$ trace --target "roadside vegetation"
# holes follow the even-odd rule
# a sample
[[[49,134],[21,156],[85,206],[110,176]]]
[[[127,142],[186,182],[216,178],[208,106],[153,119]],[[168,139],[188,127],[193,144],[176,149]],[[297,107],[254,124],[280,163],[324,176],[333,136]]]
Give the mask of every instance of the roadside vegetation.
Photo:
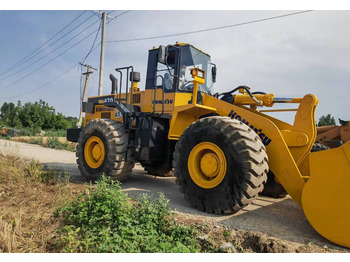
[[[9,103],[5,102],[0,108],[0,126],[4,126],[18,129],[23,131],[23,135],[30,136],[34,136],[41,132],[41,130],[55,130],[59,132],[58,130],[66,130],[67,128],[75,126],[77,122],[77,119],[72,117],[66,117],[61,113],[56,113],[55,109],[46,102],[40,99],[39,102],[35,102],[33,103],[29,102],[22,105],[21,101],[18,101],[16,105],[13,102]]]
[[[255,252],[345,252],[340,250],[319,247],[311,244],[298,244],[279,240],[262,233],[230,229],[225,226],[175,212],[169,208],[169,202],[162,194],[155,196],[144,195],[140,198],[132,198],[122,191],[119,184],[107,178],[101,180],[94,185],[69,183],[69,174],[45,169],[38,161],[25,161],[7,152],[7,156],[0,154],[0,252],[19,253],[95,253],[104,252],[134,253],[203,252],[213,253],[222,252],[248,253]]]
[[[76,143],[68,142],[65,138],[59,137],[42,137],[38,136],[40,137],[21,137],[13,139],[12,140],[16,141],[29,143],[32,144],[36,144],[45,147],[55,149],[64,150],[75,151]]]
[[[196,239],[196,231],[194,227],[176,223],[174,219],[174,215],[168,207],[168,200],[161,195],[153,199],[146,195],[137,200],[130,199],[127,194],[122,192],[118,183],[105,178],[95,185],[82,185],[69,183],[69,177],[65,174],[43,169],[39,162],[33,161],[27,162],[13,156],[0,156],[0,252],[41,252],[157,252],[201,252]]]
[[[14,129],[16,134],[13,138],[3,136],[6,139],[10,139],[16,141],[37,144],[41,146],[57,149],[61,149],[75,151],[75,143],[68,142],[65,138],[66,136],[67,128],[75,127],[78,120],[77,118],[67,117],[60,113],[56,113],[55,109],[42,100],[38,101],[40,102],[22,104],[19,100],[17,104],[5,102],[0,108],[0,127],[4,127]]]

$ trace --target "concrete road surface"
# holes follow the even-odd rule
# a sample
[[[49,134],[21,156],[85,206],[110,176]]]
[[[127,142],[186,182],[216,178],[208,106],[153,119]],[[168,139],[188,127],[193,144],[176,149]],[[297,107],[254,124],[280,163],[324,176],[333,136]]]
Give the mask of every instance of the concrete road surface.
[[[330,242],[319,235],[310,225],[304,215],[302,208],[297,204],[288,196],[281,199],[276,199],[264,197],[259,197],[251,204],[239,212],[233,215],[224,215],[222,216],[212,215],[198,211],[190,207],[184,199],[177,186],[173,177],[154,177],[146,174],[140,165],[136,165],[132,174],[122,185],[123,190],[131,196],[138,196],[143,193],[156,194],[161,191],[170,201],[171,208],[179,212],[187,215],[205,219],[211,221],[218,222],[231,228],[244,230],[259,231],[280,239],[291,241],[302,244],[307,244],[311,242],[322,247],[326,245],[333,248],[338,248]],[[25,159],[34,159],[38,160],[46,166],[52,169],[69,172],[72,183],[84,183],[84,179],[80,176],[76,161],[75,153],[67,151],[45,148],[35,145],[4,140],[0,140],[0,153],[15,155]]]

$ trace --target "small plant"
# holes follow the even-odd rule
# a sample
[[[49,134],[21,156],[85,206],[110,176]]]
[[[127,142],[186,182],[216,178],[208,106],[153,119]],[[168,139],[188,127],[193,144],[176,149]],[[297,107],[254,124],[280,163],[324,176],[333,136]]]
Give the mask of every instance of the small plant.
[[[64,252],[126,252],[130,253],[141,252],[200,252],[196,242],[194,229],[190,227],[177,225],[171,218],[172,214],[168,206],[168,201],[162,194],[153,200],[148,195],[143,195],[136,203],[132,203],[128,195],[122,192],[118,183],[104,177],[101,181],[97,182],[97,189],[91,187],[74,202],[55,212],[55,217],[62,213],[66,224],[60,231],[60,237],[56,244],[60,245]]]
[[[42,137],[31,137],[29,141],[30,144],[34,144],[41,145],[43,144],[43,140]]]
[[[46,144],[47,147],[55,149],[63,149],[64,147],[59,141],[57,137],[48,137]]]

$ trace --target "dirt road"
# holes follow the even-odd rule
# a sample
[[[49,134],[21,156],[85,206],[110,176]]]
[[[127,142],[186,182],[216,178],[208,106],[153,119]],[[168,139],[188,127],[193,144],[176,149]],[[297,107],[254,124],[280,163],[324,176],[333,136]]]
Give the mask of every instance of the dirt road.
[[[239,212],[233,215],[217,216],[204,213],[191,208],[180,193],[173,177],[162,178],[158,177],[154,177],[146,174],[141,166],[136,165],[132,175],[122,185],[123,190],[133,196],[138,196],[143,193],[154,194],[161,191],[170,200],[170,204],[173,209],[188,216],[192,216],[213,222],[218,222],[228,227],[236,229],[255,231],[259,231],[280,239],[294,242],[297,244],[307,244],[312,243],[321,247],[326,246],[332,248],[344,250],[320,236],[311,226],[305,217],[301,207],[296,204],[289,196],[281,199],[275,199],[264,197],[260,197],[251,204]],[[72,183],[84,183],[84,179],[80,176],[76,161],[75,153],[69,151],[49,149],[34,145],[4,140],[0,140],[0,153],[14,155],[27,159],[37,159],[48,168],[61,170],[70,173]]]

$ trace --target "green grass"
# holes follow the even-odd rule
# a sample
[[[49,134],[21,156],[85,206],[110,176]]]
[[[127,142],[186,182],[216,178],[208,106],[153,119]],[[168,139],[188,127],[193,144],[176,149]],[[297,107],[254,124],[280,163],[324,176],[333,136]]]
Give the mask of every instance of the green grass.
[[[64,144],[59,142],[58,138],[56,137],[48,137],[47,141],[45,143],[42,137],[32,137],[34,138],[30,138],[29,143],[32,144],[36,144],[41,146],[50,148],[55,149],[64,150],[75,151],[75,147],[74,144],[66,143]]]
[[[118,183],[104,177],[101,181],[97,182],[97,187],[87,190],[77,198],[77,200],[56,211],[56,217],[63,216],[65,222],[65,226],[59,230],[60,234],[56,244],[62,252],[83,252],[104,253],[108,252],[137,253],[175,252],[179,253],[188,252],[200,252],[200,248],[196,241],[195,234],[195,230],[190,226],[176,224],[168,205],[169,201],[161,193],[156,199],[152,200],[149,196],[145,195],[135,202],[131,201],[127,194],[122,192]]]

